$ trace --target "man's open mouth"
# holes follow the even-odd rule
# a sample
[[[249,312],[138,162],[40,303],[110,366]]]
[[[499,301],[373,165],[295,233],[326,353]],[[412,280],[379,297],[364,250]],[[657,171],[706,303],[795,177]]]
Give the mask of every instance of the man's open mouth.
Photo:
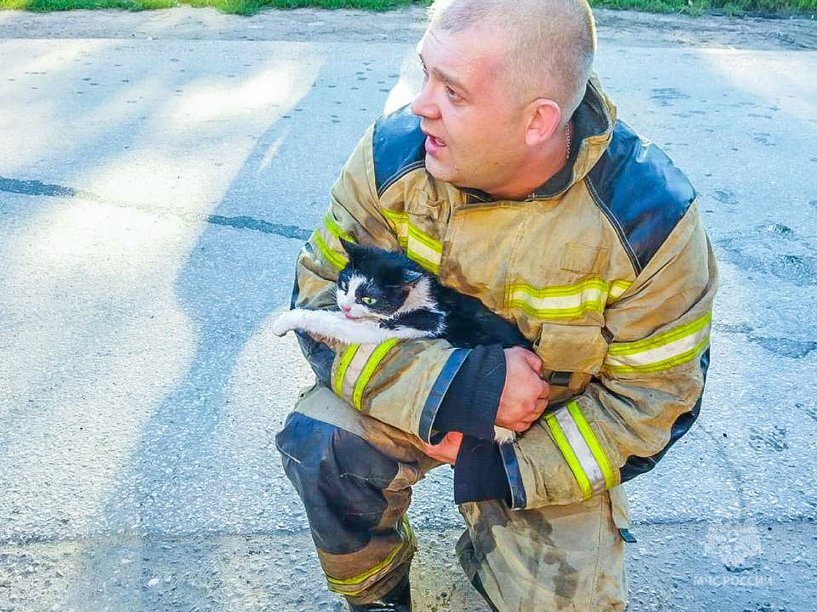
[[[431,135],[427,134],[425,142],[425,149],[427,153],[433,156],[434,155],[447,146],[445,142]]]

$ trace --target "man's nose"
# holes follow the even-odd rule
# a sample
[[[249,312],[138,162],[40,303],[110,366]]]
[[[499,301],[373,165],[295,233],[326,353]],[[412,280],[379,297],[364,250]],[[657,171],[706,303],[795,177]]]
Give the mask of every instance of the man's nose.
[[[428,119],[437,119],[439,114],[439,109],[433,101],[430,92],[431,91],[427,80],[411,104],[411,110],[414,115]]]

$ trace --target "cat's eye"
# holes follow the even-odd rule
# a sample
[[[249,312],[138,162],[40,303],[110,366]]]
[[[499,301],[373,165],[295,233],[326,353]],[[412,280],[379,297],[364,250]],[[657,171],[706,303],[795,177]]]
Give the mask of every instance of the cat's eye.
[[[343,280],[339,280],[338,283],[339,288],[343,291],[347,291],[348,287],[347,281]]]
[[[370,306],[376,303],[378,301],[374,298],[369,296],[363,296],[361,299],[362,303],[368,306]]]

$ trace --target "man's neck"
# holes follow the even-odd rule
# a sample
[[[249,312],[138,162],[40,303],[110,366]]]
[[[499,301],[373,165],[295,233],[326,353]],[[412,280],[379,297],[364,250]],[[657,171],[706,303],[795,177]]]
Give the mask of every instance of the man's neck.
[[[558,131],[536,154],[530,158],[524,169],[517,174],[519,178],[497,189],[493,189],[488,193],[497,199],[512,200],[525,200],[539,188],[565,167],[569,160],[569,141],[572,129],[566,126]]]

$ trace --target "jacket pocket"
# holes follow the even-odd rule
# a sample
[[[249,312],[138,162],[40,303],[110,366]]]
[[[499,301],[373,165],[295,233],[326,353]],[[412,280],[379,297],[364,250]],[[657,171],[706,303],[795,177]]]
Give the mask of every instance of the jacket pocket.
[[[583,390],[593,376],[599,372],[606,356],[608,344],[602,334],[600,326],[584,326],[543,323],[534,350],[543,361],[543,376],[554,388],[551,397],[551,401],[575,394]]]
[[[608,249],[590,245],[586,245],[574,242],[569,242],[564,248],[560,263],[561,270],[586,274],[590,271],[601,269],[604,262],[609,258]]]

